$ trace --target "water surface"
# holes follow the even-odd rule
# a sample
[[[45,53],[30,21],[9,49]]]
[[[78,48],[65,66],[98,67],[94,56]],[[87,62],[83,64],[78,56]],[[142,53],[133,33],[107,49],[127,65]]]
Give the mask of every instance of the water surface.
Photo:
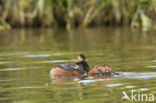
[[[54,30],[52,29],[27,29],[25,30],[17,29],[9,31],[5,31],[0,33],[0,103],[106,103],[120,103],[123,95],[122,92],[124,91],[130,94],[130,91],[133,90],[141,91],[141,93],[151,93],[156,95],[156,38],[155,31],[146,32],[136,31],[132,31],[126,28],[92,28],[90,29],[80,29],[68,31],[61,29]],[[107,64],[112,66],[113,70],[120,73],[120,76],[115,76],[108,78],[93,78],[91,77],[83,79],[76,78],[66,79],[68,78],[60,79],[56,80],[50,79],[49,72],[51,68],[58,64],[65,63],[75,63],[76,56],[81,53],[86,54],[89,65],[92,67],[99,64]],[[132,103],[129,101],[124,99],[123,103]]]

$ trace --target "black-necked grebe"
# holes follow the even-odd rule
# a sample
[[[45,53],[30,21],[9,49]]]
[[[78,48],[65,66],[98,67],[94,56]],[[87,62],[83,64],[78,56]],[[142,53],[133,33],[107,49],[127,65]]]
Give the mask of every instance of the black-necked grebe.
[[[51,69],[50,73],[51,77],[55,77],[66,76],[82,76],[84,75],[84,71],[86,71],[89,76],[93,76],[95,75],[99,76],[106,75],[114,75],[114,74],[118,75],[117,73],[113,72],[111,67],[106,65],[102,65],[96,66],[91,69],[90,68],[86,60],[86,59],[85,55],[81,54],[77,57],[77,61],[76,65],[68,64],[61,64]]]

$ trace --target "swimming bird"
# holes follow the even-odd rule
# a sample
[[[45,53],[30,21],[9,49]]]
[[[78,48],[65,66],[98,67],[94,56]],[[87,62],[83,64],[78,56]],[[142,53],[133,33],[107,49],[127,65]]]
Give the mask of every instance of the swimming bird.
[[[84,54],[80,54],[77,59],[77,64],[82,63],[83,63],[84,68],[84,72],[85,70],[89,76],[93,76],[98,75],[96,76],[110,75],[117,75],[119,74],[112,71],[112,67],[107,65],[98,65],[94,67],[91,69],[90,68],[86,60],[86,58]]]
[[[66,76],[64,77],[71,76],[83,76],[84,75],[84,71],[88,71],[87,72],[89,71],[89,66],[85,59],[85,56],[82,54],[81,54],[77,57],[77,61],[76,65],[70,64],[60,64],[51,69],[50,74],[51,77],[63,77]]]
[[[51,77],[55,77],[70,76],[84,76],[84,72],[86,72],[88,76],[93,76],[98,75],[96,76],[111,75],[118,75],[118,73],[113,72],[111,67],[107,65],[100,65],[96,66],[91,69],[90,68],[86,60],[86,56],[84,54],[80,54],[77,58],[77,60],[76,65],[70,64],[62,64],[58,65],[51,69],[50,73]]]

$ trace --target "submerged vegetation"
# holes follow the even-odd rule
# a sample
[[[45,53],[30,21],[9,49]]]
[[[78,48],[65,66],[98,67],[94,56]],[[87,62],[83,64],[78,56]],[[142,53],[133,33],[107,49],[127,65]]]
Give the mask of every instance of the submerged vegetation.
[[[120,26],[131,25],[132,28],[139,28],[146,29],[151,28],[152,25],[156,24],[156,0],[0,0],[0,30],[3,29],[8,29],[12,27],[64,27],[68,29],[75,27],[99,26],[103,25],[110,26]]]

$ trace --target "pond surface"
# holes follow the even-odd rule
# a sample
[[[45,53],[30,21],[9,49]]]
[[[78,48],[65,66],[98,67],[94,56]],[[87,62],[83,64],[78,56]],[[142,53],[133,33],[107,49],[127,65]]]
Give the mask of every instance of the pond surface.
[[[19,29],[8,31],[0,31],[0,103],[120,103],[123,96],[123,90],[131,97],[131,90],[136,90],[136,94],[140,93],[141,94],[154,94],[156,97],[156,38],[155,31],[146,32],[136,31],[131,31],[125,28],[124,29],[118,28],[92,28],[90,29],[81,29],[66,31],[63,29],[59,29],[55,30],[51,29],[29,29],[23,30]],[[58,64],[65,63],[73,63],[74,65],[77,55],[81,53],[85,54],[89,63],[91,67],[95,66],[99,64],[107,64],[112,66],[113,70],[121,74],[119,76],[115,76],[108,78],[91,78],[91,77],[83,79],[75,78],[70,80],[66,78],[59,80],[50,79],[49,73],[50,69]],[[125,99],[121,102],[126,103],[131,103],[133,102]]]

